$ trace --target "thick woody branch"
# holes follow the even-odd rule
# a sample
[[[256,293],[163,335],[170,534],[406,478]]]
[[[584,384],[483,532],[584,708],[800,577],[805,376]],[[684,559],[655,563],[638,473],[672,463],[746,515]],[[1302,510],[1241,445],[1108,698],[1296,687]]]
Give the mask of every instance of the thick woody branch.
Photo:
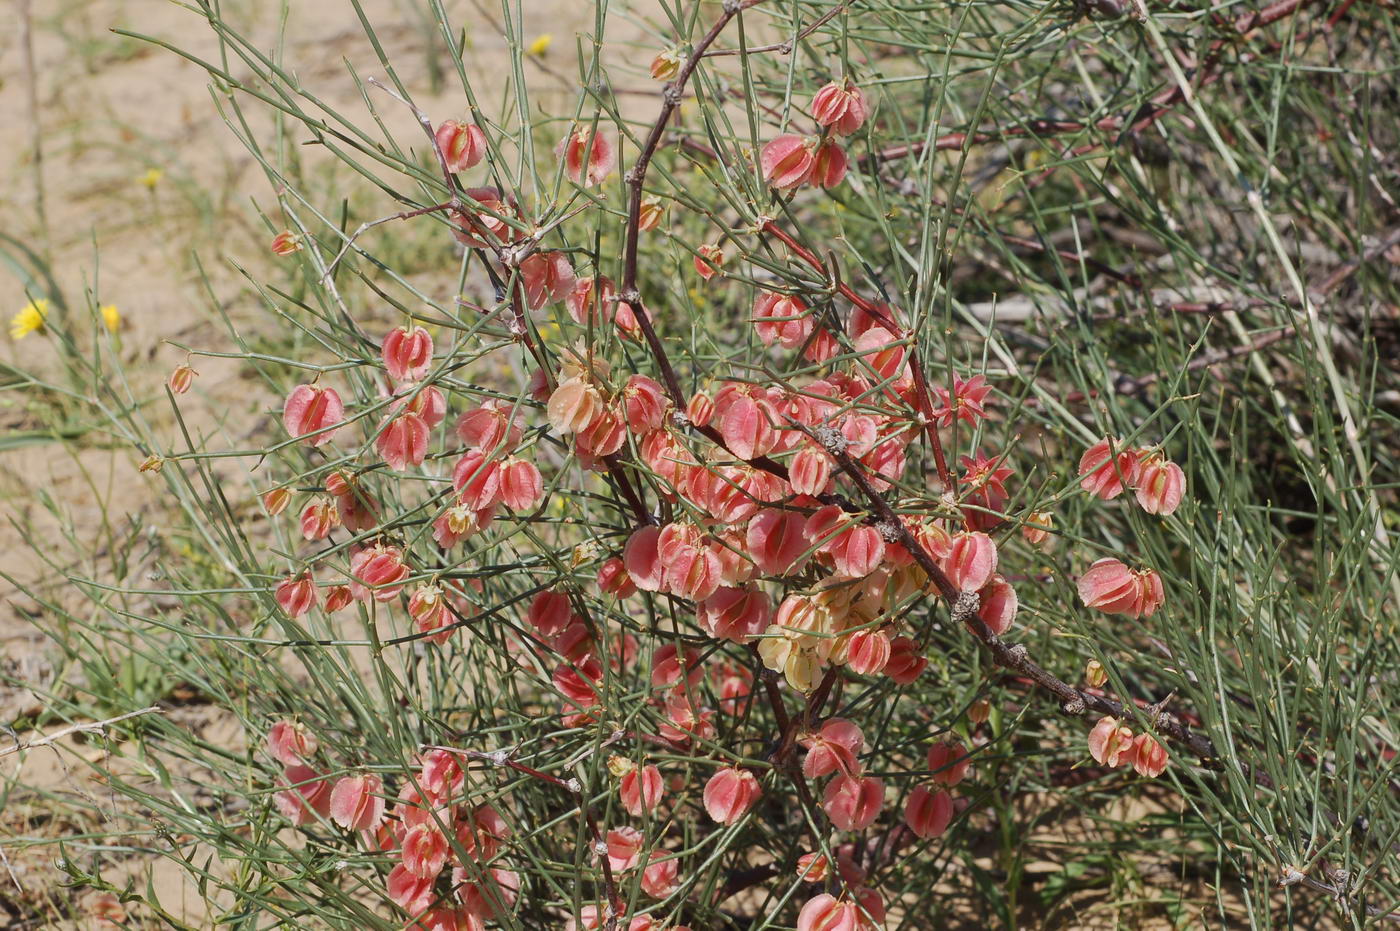
[[[895,528],[898,541],[903,544],[952,610],[955,619],[961,620],[990,653],[996,663],[1025,677],[1055,696],[1064,712],[1072,716],[1105,715],[1121,719],[1134,717],[1133,712],[1120,703],[1076,688],[1061,680],[1032,660],[1024,646],[1007,642],[992,631],[965,593],[958,590],[919,541],[911,534],[899,516],[872,486],[855,461],[846,452],[833,452],[833,459],[857,487],[879,521]],[[1212,742],[1164,712],[1157,712],[1149,723],[1156,732],[1181,745],[1205,763],[1212,764],[1219,756]]]
[[[672,82],[666,85],[663,95],[663,105],[635,162],[625,177],[629,195],[623,276],[619,292],[620,299],[630,307],[643,333],[644,338],[658,364],[667,391],[678,410],[685,410],[685,400],[678,378],[643,304],[637,286],[638,256],[641,204],[646,173],[674,112],[678,108],[685,86],[701,59],[729,22],[743,10],[758,4],[762,0],[726,0],[722,15],[696,45]]]

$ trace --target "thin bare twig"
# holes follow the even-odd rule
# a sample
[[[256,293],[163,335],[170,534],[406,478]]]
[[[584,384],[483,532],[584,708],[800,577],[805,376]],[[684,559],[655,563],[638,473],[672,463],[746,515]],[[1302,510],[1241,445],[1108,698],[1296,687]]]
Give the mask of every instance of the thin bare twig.
[[[737,56],[777,51],[785,55],[791,54],[796,44],[806,38],[845,10],[848,5],[848,0],[837,5],[804,28],[792,39],[777,43],[739,49],[711,49],[705,53],[705,57]]]
[[[76,724],[40,738],[24,741],[17,740],[13,746],[0,748],[0,756],[16,753],[26,750],[48,746],[65,737],[75,733],[86,733],[101,732],[111,725],[148,714],[164,714],[166,709],[154,705],[142,709],[99,721]]]
[[[450,200],[445,202],[409,211],[401,212],[363,223],[348,237],[342,247],[327,266],[321,277],[323,282],[329,279],[335,269],[359,237],[375,227],[397,220],[406,220],[431,213],[450,209],[456,206],[454,201]]]

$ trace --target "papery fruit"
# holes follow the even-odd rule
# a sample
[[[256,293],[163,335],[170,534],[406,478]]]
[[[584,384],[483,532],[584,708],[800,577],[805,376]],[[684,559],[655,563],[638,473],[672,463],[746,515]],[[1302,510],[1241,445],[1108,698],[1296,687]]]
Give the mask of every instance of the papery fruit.
[[[352,587],[359,586],[356,597],[361,599],[372,596],[375,601],[385,602],[393,600],[403,588],[402,582],[411,574],[409,568],[403,561],[403,552],[397,547],[381,545],[356,551],[351,557],[350,564]]]
[[[501,502],[502,463],[477,450],[472,450],[463,455],[454,466],[452,480],[459,502],[475,512],[487,508]]]
[[[746,539],[749,556],[764,574],[779,576],[787,575],[800,569],[809,544],[805,531],[806,521],[799,512],[773,509],[764,509],[753,517],[747,526]]]
[[[648,764],[643,766],[632,768],[622,776],[619,786],[619,794],[624,810],[635,817],[641,817],[643,813],[653,811],[659,803],[664,789],[661,774],[656,766]]]
[[[1082,456],[1077,470],[1081,478],[1080,486],[1086,491],[1104,500],[1110,500],[1122,494],[1126,485],[1131,485],[1135,481],[1139,463],[1139,453],[1135,450],[1122,448],[1116,439],[1106,438],[1091,446]]]
[[[686,678],[686,687],[694,689],[698,686],[704,675],[704,669],[696,652],[690,649],[679,650],[674,643],[665,643],[658,648],[653,657],[651,679],[651,685],[653,689],[678,686],[682,677]]]
[[[664,583],[665,589],[679,596],[698,602],[710,597],[719,587],[722,580],[722,566],[717,556],[708,546],[688,545],[676,548],[671,554],[666,556],[664,570]]]
[[[499,490],[499,500],[514,511],[526,511],[534,509],[543,500],[544,494],[542,477],[537,467],[532,463],[511,456],[500,465]]]
[[[797,931],[857,931],[859,918],[858,908],[853,903],[839,900],[830,894],[822,893],[807,901],[800,910],[797,923]]]
[[[823,188],[831,188],[840,184],[847,174],[849,163],[843,148],[836,141],[828,139],[817,146],[813,154],[813,162],[809,180],[814,184]]]
[[[721,247],[716,244],[702,244],[698,248],[693,264],[696,271],[703,280],[708,281],[716,274],[723,265],[725,256]]]
[[[262,501],[265,511],[271,516],[277,516],[285,510],[291,499],[291,490],[285,487],[271,490],[263,495]]]
[[[660,529],[654,526],[644,526],[633,532],[624,548],[623,559],[626,570],[634,585],[640,590],[656,592],[662,590],[665,577],[665,566],[660,557],[659,549]]]
[[[790,350],[798,349],[804,344],[813,331],[815,323],[806,304],[797,297],[780,293],[763,291],[755,300],[752,317],[757,335],[766,346],[772,346],[775,342]]]
[[[309,766],[298,763],[287,766],[283,775],[284,784],[287,788],[274,794],[274,802],[280,813],[295,825],[304,825],[314,821],[316,815],[326,817],[330,812],[332,784]]]
[[[425,639],[435,643],[445,643],[453,633],[452,618],[447,602],[441,590],[436,585],[425,585],[416,589],[408,600],[408,611],[420,633],[433,634]]]
[[[658,429],[662,426],[669,403],[664,390],[658,382],[646,375],[635,374],[629,377],[622,391],[623,407],[627,429],[636,434],[643,435]]]
[[[603,402],[596,389],[581,377],[574,376],[561,382],[548,399],[547,413],[550,424],[558,433],[567,434],[582,431],[590,425],[603,406]]]
[[[998,559],[997,549],[992,539],[983,532],[963,532],[953,536],[948,556],[942,560],[942,568],[954,586],[962,591],[978,591],[990,582],[996,570]]]
[[[605,839],[607,859],[612,870],[619,872],[630,870],[640,863],[640,850],[645,841],[641,831],[631,827],[622,827],[608,831]]]
[[[819,852],[803,854],[798,860],[797,867],[797,873],[799,878],[806,882],[823,884],[830,872],[831,860],[825,853]]]
[[[831,489],[834,461],[826,452],[812,447],[804,447],[793,458],[789,465],[789,479],[793,492],[797,494],[816,496],[826,493]]]
[[[932,744],[927,753],[927,767],[932,774],[930,778],[933,782],[950,787],[957,785],[966,777],[970,762],[967,750],[960,742],[949,740]]]
[[[338,585],[329,589],[323,606],[324,611],[329,614],[342,610],[354,601],[353,594],[348,586]]]
[[[760,164],[764,178],[771,185],[777,188],[795,187],[807,181],[812,172],[815,161],[809,141],[800,136],[785,133],[766,143],[761,152]]]
[[[273,237],[270,244],[270,250],[279,257],[285,257],[295,253],[303,248],[303,243],[299,235],[284,230]]]
[[[883,804],[883,783],[877,776],[861,777],[837,775],[828,785],[823,797],[822,806],[835,827],[841,830],[860,831],[869,826],[879,814]]]
[[[703,792],[703,801],[707,812],[712,819],[722,824],[731,824],[739,820],[754,805],[761,793],[757,778],[751,772],[734,767],[725,767],[710,777]]]
[[[1162,516],[1168,516],[1176,511],[1185,493],[1185,476],[1183,470],[1175,463],[1158,458],[1146,459],[1139,467],[1135,482],[1135,495],[1139,504],[1147,513]]]
[[[519,274],[524,290],[527,305],[532,309],[539,309],[548,303],[565,300],[570,294],[576,283],[576,277],[566,254],[560,251],[534,252],[519,262]]]
[[[1033,511],[1025,517],[1021,532],[1024,539],[1033,546],[1040,546],[1047,540],[1054,525],[1052,513],[1042,511]]]
[[[945,791],[932,789],[926,786],[918,786],[911,792],[907,801],[904,816],[905,823],[916,836],[922,839],[927,839],[940,836],[946,831],[954,813],[954,806],[950,795]]]
[[[344,419],[344,409],[338,393],[333,389],[308,384],[296,386],[289,394],[284,405],[283,420],[286,430],[292,437],[300,439],[308,445],[319,446],[329,442]]]
[[[1169,760],[1166,750],[1151,736],[1147,734],[1141,734],[1135,738],[1133,749],[1132,764],[1138,774],[1145,777],[1154,778],[1161,775],[1167,767]]]
[[[563,592],[545,590],[537,593],[532,599],[527,612],[526,621],[539,636],[547,638],[555,636],[565,629],[572,615],[572,608],[568,595]]]
[[[626,430],[622,416],[611,406],[604,406],[596,411],[591,421],[575,435],[576,448],[582,458],[586,456],[595,459],[610,455],[618,451],[626,441]]]
[[[556,155],[563,158],[567,175],[574,183],[587,187],[601,183],[616,167],[617,155],[615,146],[599,126],[578,126],[556,147]]]
[[[575,277],[574,284],[565,298],[565,305],[572,319],[579,324],[597,326],[614,318],[616,303],[616,286],[610,278],[598,276]]]
[[[277,760],[287,766],[302,764],[318,750],[318,741],[305,725],[298,722],[283,720],[273,724],[267,735],[267,747],[270,754]]]
[[[444,749],[431,748],[422,756],[419,778],[419,785],[428,798],[435,802],[446,802],[461,792],[465,784],[465,774],[457,754]]]
[[[909,685],[921,675],[928,663],[928,659],[918,654],[916,645],[910,638],[901,636],[894,639],[891,643],[890,657],[884,669],[884,674],[899,685]]]
[[[863,92],[848,80],[838,82],[832,81],[817,91],[813,98],[811,106],[813,117],[819,125],[830,128],[839,135],[849,135],[858,131],[865,121],[867,114],[867,107]]]
[[[330,817],[346,829],[360,831],[373,831],[381,821],[384,811],[383,785],[379,777],[371,774],[344,776],[336,782],[330,797]]]
[[[276,600],[283,611],[294,618],[302,616],[317,604],[317,593],[315,584],[309,573],[296,576],[288,576],[276,586],[274,593]]]
[[[658,227],[664,212],[664,207],[658,197],[649,195],[643,198],[640,204],[638,230],[643,231],[651,231]]]
[[[410,466],[420,466],[426,456],[431,430],[421,416],[411,413],[404,413],[387,421],[378,434],[375,444],[376,450],[390,468],[396,471],[402,471]]]
[[[661,51],[653,58],[649,68],[652,79],[660,81],[670,81],[677,76],[684,60],[681,50],[674,48]]]
[[[1018,598],[1012,585],[999,575],[993,575],[992,579],[978,592],[980,605],[978,614],[993,633],[999,636],[1005,634],[1012,626],[1018,611]]]
[[[1150,617],[1164,602],[1164,591],[1160,577],[1153,569],[1133,570],[1115,558],[1104,558],[1095,562],[1080,578],[1077,584],[1079,596],[1086,606],[1112,614],[1124,615],[1131,618]]]
[[[484,158],[487,148],[487,141],[484,133],[476,124],[460,122],[455,120],[444,120],[438,127],[434,135],[436,144],[450,172],[457,173],[472,168]]]
[[[1130,765],[1135,748],[1131,729],[1122,725],[1118,719],[1110,716],[1103,716],[1095,725],[1088,735],[1087,741],[1090,754],[1096,762],[1111,767]]]
[[[715,406],[712,398],[703,391],[696,391],[686,404],[686,417],[690,423],[698,427],[704,427],[709,425],[715,412]]]
[[[420,380],[430,368],[433,352],[433,341],[428,331],[417,325],[411,329],[402,326],[392,329],[384,338],[381,349],[382,359],[391,378],[396,382],[408,382]]]
[[[187,363],[183,363],[175,368],[170,375],[167,382],[169,389],[176,394],[185,394],[191,386],[193,379],[198,373]]]
[[[623,560],[618,557],[612,557],[602,563],[599,568],[597,575],[597,582],[601,591],[619,598],[626,598],[636,593],[637,587],[628,574]]]
[[[450,850],[447,839],[439,829],[429,823],[421,823],[407,831],[401,843],[401,861],[408,873],[421,878],[435,878],[441,871],[447,860]]]
[[[803,762],[803,773],[809,779],[818,779],[836,771],[846,775],[858,775],[861,769],[856,757],[864,742],[860,728],[851,721],[841,718],[831,718],[825,722],[817,733],[807,735],[798,741],[809,750]]]
[[[860,675],[877,675],[885,669],[890,659],[892,650],[890,638],[883,630],[864,629],[856,631],[849,635],[846,642],[845,654],[846,664],[848,668]]]
[[[596,659],[590,656],[575,664],[562,664],[556,667],[551,678],[552,683],[559,692],[580,708],[592,707],[598,703],[599,695],[599,686],[603,677],[603,669]]]
[[[400,863],[391,870],[386,881],[386,892],[391,901],[410,914],[422,914],[428,909],[434,900],[432,879],[415,876]]]
[[[857,926],[858,931],[879,931],[885,927],[886,909],[882,898],[876,890],[865,886],[858,885],[850,891],[858,905]]]
[[[455,223],[451,230],[454,238],[469,248],[495,248],[510,242],[516,237],[518,231],[503,218],[515,216],[515,211],[511,210],[503,200],[500,192],[494,188],[469,188],[464,191],[465,198],[475,201],[480,207],[474,210],[468,205],[469,211],[453,211],[451,215]]]
[[[738,643],[744,643],[761,633],[768,625],[772,611],[769,597],[757,586],[752,585],[744,587],[721,587],[698,606],[698,622],[713,637]]]
[[[500,446],[510,451],[520,444],[524,432],[514,419],[512,405],[505,401],[486,401],[481,406],[467,410],[458,419],[455,427],[458,436],[466,446],[490,453]]]
[[[329,499],[318,499],[308,504],[301,513],[299,521],[300,530],[305,540],[312,541],[324,539],[332,530],[340,525],[340,518],[336,503]]]
[[[644,868],[640,884],[643,891],[653,898],[667,898],[679,888],[679,860],[663,851],[653,851],[650,855],[648,865]]]

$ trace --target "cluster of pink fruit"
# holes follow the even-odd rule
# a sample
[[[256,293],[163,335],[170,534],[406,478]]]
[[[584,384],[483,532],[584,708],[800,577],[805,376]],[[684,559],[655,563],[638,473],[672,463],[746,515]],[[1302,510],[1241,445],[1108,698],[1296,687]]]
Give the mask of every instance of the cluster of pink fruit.
[[[454,753],[436,747],[424,753],[414,784],[405,786],[389,807],[382,778],[368,773],[345,775],[333,783],[310,765],[320,746],[314,735],[300,722],[285,720],[274,723],[267,736],[267,752],[284,767],[282,788],[273,798],[280,812],[294,824],[302,826],[323,818],[359,835],[367,849],[391,853],[399,860],[387,877],[387,895],[397,905],[415,917],[407,926],[410,931],[477,931],[515,903],[521,885],[517,872],[495,864],[511,831],[499,812],[491,806],[467,804],[464,772]],[[450,892],[438,892],[439,878],[450,878]]]
[[[764,146],[759,159],[764,177],[774,188],[791,188],[809,184],[825,188],[835,187],[844,179],[850,165],[844,150],[834,137],[852,135],[863,126],[867,117],[867,104],[863,92],[848,80],[828,83],[816,93],[811,102],[812,115],[823,131],[816,137],[805,137],[794,134],[779,135]]]

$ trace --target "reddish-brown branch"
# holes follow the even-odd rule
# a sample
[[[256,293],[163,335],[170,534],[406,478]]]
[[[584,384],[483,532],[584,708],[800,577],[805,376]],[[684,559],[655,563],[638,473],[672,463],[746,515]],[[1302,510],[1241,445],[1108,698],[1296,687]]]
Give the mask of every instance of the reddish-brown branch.
[[[679,381],[641,299],[637,286],[638,255],[641,204],[646,173],[672,115],[678,107],[686,84],[706,51],[732,19],[740,12],[757,4],[762,0],[727,0],[724,11],[712,27],[696,45],[673,81],[667,84],[663,92],[663,106],[635,162],[625,177],[629,192],[628,217],[624,250],[624,266],[619,298],[630,307],[661,372],[666,389],[678,411],[684,411],[685,401]]]
[[[1078,689],[1061,680],[1032,660],[1024,646],[1007,642],[992,631],[978,611],[976,595],[958,590],[932,557],[909,531],[900,517],[871,485],[858,466],[844,450],[828,449],[841,469],[859,490],[878,520],[883,532],[891,533],[909,552],[950,607],[954,621],[963,623],[988,650],[997,664],[1028,678],[1059,701],[1062,711],[1073,716],[1093,715],[1131,718],[1134,714],[1119,702]],[[1210,739],[1195,732],[1171,715],[1159,711],[1149,723],[1158,733],[1183,746],[1205,763],[1214,764],[1219,755]]]

